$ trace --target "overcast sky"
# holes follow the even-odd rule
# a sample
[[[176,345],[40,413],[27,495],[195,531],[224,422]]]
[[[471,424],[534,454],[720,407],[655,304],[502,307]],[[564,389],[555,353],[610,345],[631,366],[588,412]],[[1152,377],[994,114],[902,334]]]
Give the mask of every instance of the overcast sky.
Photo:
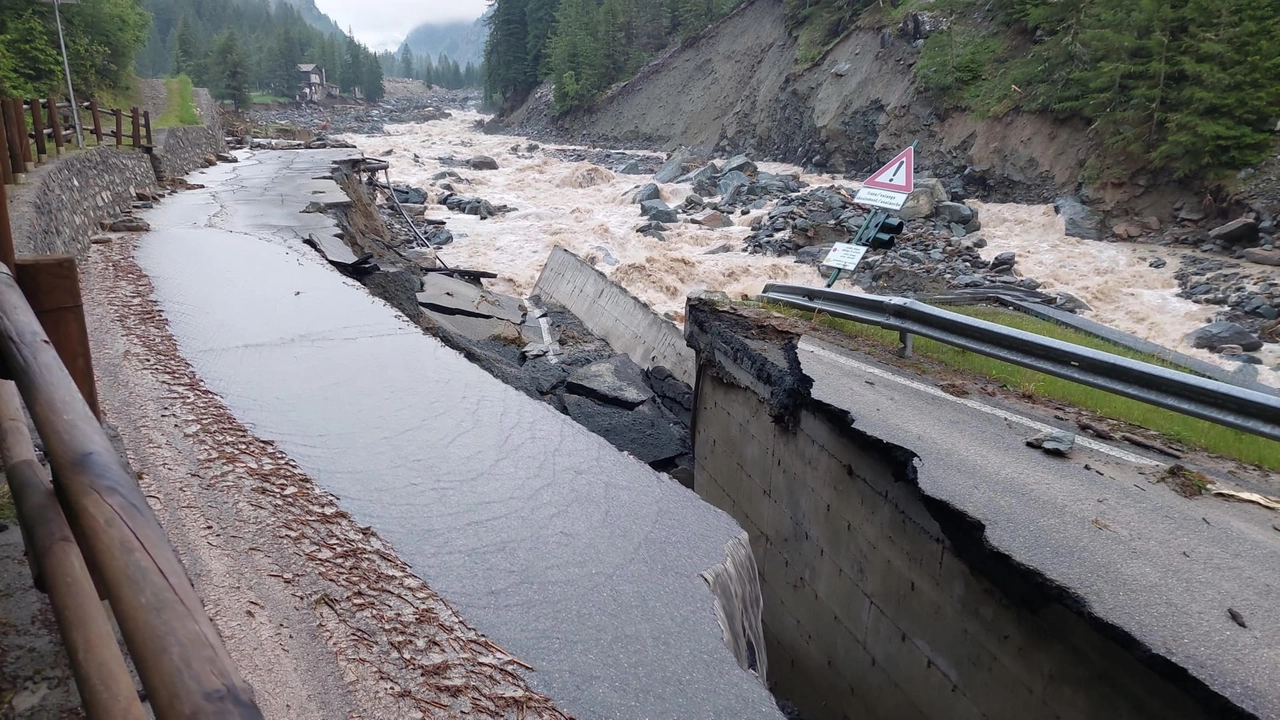
[[[486,0],[315,0],[317,7],[331,17],[342,29],[352,28],[357,38],[375,50],[395,49],[411,29],[424,22],[441,22],[476,19],[486,8]]]

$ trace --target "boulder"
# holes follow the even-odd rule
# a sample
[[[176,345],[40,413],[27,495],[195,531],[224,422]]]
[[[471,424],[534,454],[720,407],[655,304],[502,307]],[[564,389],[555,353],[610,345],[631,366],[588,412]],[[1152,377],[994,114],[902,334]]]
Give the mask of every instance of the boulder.
[[[938,204],[936,208],[936,212],[939,218],[948,223],[955,224],[962,226],[966,225],[975,218],[975,214],[972,208],[962,203],[952,202],[944,202]]]
[[[1271,266],[1280,266],[1280,250],[1268,250],[1256,248],[1244,249],[1242,256],[1244,260],[1254,263]]]
[[[647,201],[660,200],[661,196],[660,188],[655,183],[647,183],[636,190],[632,195],[631,202],[637,204],[641,204]]]
[[[669,207],[665,202],[660,199],[654,199],[645,201],[640,203],[641,211],[641,215],[659,223],[673,223],[678,221],[678,216],[675,210]]]
[[[676,179],[675,182],[680,183],[699,184],[713,182],[716,176],[720,174],[713,162],[708,164],[694,170]]]
[[[1226,244],[1252,243],[1258,239],[1259,235],[1258,221],[1251,219],[1241,218],[1225,224],[1210,231],[1208,236],[1211,240]]]
[[[942,182],[935,178],[918,178],[915,183],[915,189],[908,197],[902,208],[896,214],[905,221],[909,221],[933,216],[936,212],[938,204],[949,202],[949,196]]]
[[[758,166],[745,155],[738,155],[728,160],[720,171],[723,173],[735,172],[740,172],[753,177],[758,171]]]
[[[1016,253],[1011,251],[998,254],[992,261],[990,268],[990,272],[1007,272],[1012,271],[1016,263]]]
[[[566,392],[629,409],[634,409],[654,397],[654,393],[646,383],[643,370],[628,356],[623,354],[579,368],[571,373],[565,385]]]
[[[820,245],[812,245],[798,249],[795,256],[795,262],[805,264],[818,265],[822,263],[830,252],[833,246],[832,244],[822,244]]]
[[[218,162],[229,163],[239,163],[239,158],[230,153],[218,153],[214,156]]]
[[[1047,454],[1063,457],[1067,456],[1073,448],[1076,437],[1073,433],[1059,430],[1050,430],[1026,440],[1025,444],[1030,447],[1040,449]]]
[[[148,222],[140,218],[130,216],[126,216],[118,219],[112,222],[107,229],[112,232],[144,232],[149,231],[151,227]]]
[[[1262,347],[1262,342],[1258,338],[1241,326],[1235,323],[1220,321],[1208,324],[1188,334],[1185,338],[1186,342],[1196,348],[1214,351],[1224,346],[1231,345],[1238,345],[1245,352],[1252,352],[1258,350]]]
[[[733,246],[728,243],[724,243],[708,250],[703,253],[705,255],[717,255],[732,252]]]
[[[655,182],[662,183],[671,183],[684,174],[683,166],[689,160],[689,156],[688,152],[682,149],[675,152],[659,170],[653,175]]]
[[[643,174],[643,171],[636,160],[631,160],[615,168],[614,172],[618,174],[633,175],[638,175]]]
[[[692,217],[690,222],[707,227],[714,228],[720,228],[732,226],[733,222],[718,211],[712,210],[706,210]]]
[[[480,155],[467,160],[467,165],[475,170],[495,170],[499,169],[499,165],[495,159],[488,156]]]
[[[400,204],[419,205],[425,205],[428,200],[426,192],[419,188],[407,186],[393,186],[392,189],[396,199]]]
[[[720,178],[715,189],[721,197],[729,196],[737,187],[749,185],[751,181],[747,175],[740,171],[735,170],[733,171],[725,172]]]
[[[1064,219],[1065,231],[1068,236],[1091,240],[1098,240],[1101,235],[1102,221],[1101,217],[1074,197],[1066,196],[1057,199],[1054,204],[1055,210]]]

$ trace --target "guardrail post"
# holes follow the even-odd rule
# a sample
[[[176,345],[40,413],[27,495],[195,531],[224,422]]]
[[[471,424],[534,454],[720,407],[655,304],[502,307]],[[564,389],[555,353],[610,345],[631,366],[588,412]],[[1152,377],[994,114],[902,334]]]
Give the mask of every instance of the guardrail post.
[[[55,97],[51,95],[47,100],[49,117],[49,125],[52,131],[56,152],[59,156],[64,153],[64,140],[60,115]]]
[[[123,134],[123,112],[119,109],[115,109],[113,112],[115,123],[114,137],[116,146],[122,146],[124,141]]]
[[[104,608],[100,601],[83,556],[42,466],[38,464],[16,386],[11,381],[0,381],[0,454],[13,498],[34,581],[38,589],[47,594],[69,659],[83,708],[89,720],[143,720],[147,717]]]
[[[151,117],[148,109],[142,112],[145,131],[146,147],[153,147],[153,141]]]
[[[101,115],[96,99],[90,99],[89,105],[94,126],[93,131],[97,145],[101,145],[103,141],[103,133]]]
[[[48,161],[43,112],[41,105],[41,100],[37,98],[30,99],[30,106],[34,137],[36,149],[36,158],[37,164],[42,164]]]
[[[72,255],[16,257],[15,276],[18,284],[44,330],[94,415],[101,419],[76,261]]]
[[[898,357],[910,359],[913,355],[913,334],[900,330],[899,335],[900,346],[897,352]]]

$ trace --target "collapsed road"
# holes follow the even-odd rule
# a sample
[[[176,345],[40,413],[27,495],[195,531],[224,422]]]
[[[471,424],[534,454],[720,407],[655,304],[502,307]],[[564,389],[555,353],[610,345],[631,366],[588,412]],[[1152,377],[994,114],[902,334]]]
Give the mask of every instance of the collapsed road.
[[[299,213],[310,202],[340,201],[338,187],[324,176],[337,152],[263,152],[201,174],[207,188],[180,194],[146,215],[154,230],[139,239],[133,257],[150,284],[184,359],[237,420],[284,453],[361,526],[367,526],[470,623],[518,660],[530,688],[551,698],[564,712],[583,717],[780,717],[773,699],[755,674],[764,665],[757,606],[735,604],[733,598],[759,597],[753,564],[740,571],[746,535],[736,523],[672,480],[619,452],[563,415],[492,378],[329,267],[303,238],[335,233],[336,225],[322,213]]]

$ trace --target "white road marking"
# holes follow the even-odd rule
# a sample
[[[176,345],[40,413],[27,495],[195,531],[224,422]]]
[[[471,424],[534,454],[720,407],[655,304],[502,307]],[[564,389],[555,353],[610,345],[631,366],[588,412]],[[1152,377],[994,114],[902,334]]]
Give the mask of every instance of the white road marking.
[[[798,348],[845,365],[866,373],[910,387],[935,397],[959,404],[1033,429],[1039,432],[1056,431],[1060,429],[1004,410],[969,399],[953,396],[935,387],[903,377],[868,364],[857,361],[843,355],[835,353],[802,340]],[[1088,448],[1131,463],[1146,466],[1160,466],[1160,463],[1078,434],[1075,443]]]

